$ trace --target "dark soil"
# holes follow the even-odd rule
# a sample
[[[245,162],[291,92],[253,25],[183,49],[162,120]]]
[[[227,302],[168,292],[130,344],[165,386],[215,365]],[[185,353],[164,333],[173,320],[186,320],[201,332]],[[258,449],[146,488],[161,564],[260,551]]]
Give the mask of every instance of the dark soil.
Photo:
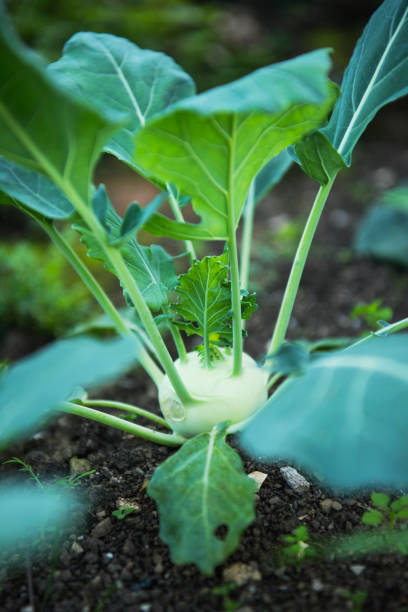
[[[285,611],[342,611],[359,609],[341,594],[341,589],[368,594],[361,609],[380,612],[408,610],[408,558],[400,554],[370,556],[343,560],[314,559],[296,565],[284,564],[278,553],[283,545],[283,536],[301,524],[307,525],[312,541],[334,534],[350,533],[361,525],[361,517],[368,505],[368,497],[340,498],[320,489],[317,482],[304,492],[295,492],[283,478],[278,466],[267,466],[245,458],[244,467],[247,473],[257,470],[268,473],[257,497],[255,522],[247,529],[237,550],[212,577],[204,577],[192,566],[178,567],[172,564],[167,548],[159,539],[157,511],[154,502],[146,495],[146,484],[156,467],[173,452],[110,429],[65,415],[31,439],[8,450],[0,459],[17,456],[27,462],[43,480],[54,479],[79,470],[72,462],[73,457],[87,460],[79,471],[96,470],[81,481],[80,489],[88,508],[84,517],[74,528],[61,536],[61,547],[53,565],[49,550],[40,559],[32,558],[31,567],[36,610],[63,612],[179,611],[208,612],[237,609],[242,612]],[[355,157],[355,169],[345,173],[339,180],[323,217],[301,287],[290,330],[290,337],[314,339],[329,336],[359,336],[364,326],[348,317],[353,306],[380,298],[393,309],[395,320],[408,314],[407,271],[381,263],[356,259],[351,250],[351,239],[356,223],[366,207],[382,190],[404,179],[408,160],[408,149],[403,146],[388,147],[373,136]],[[263,254],[273,238],[274,228],[284,220],[307,214],[315,187],[294,168],[285,181],[259,209],[254,252],[258,272],[256,280],[263,282],[263,291],[259,292],[260,307],[249,327],[248,352],[260,357],[271,332],[290,265],[289,259],[282,256],[270,264]],[[26,569],[15,567],[1,573],[0,610],[7,612],[30,610]],[[98,394],[155,409],[155,391],[141,371],[128,375],[115,386]],[[135,504],[135,511],[121,521],[111,514],[118,506]],[[214,594],[213,589],[230,582],[236,583],[228,595]],[[17,473],[17,465],[0,466],[4,478]],[[47,599],[45,595],[51,577],[53,582]]]

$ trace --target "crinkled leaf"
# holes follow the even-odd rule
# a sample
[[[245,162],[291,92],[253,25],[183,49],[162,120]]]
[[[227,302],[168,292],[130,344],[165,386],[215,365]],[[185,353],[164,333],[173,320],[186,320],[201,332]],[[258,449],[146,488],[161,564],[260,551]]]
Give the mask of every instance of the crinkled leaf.
[[[327,50],[319,50],[276,65],[263,68],[237,81],[176,103],[166,112],[146,122],[145,127],[136,134],[135,162],[160,181],[174,183],[181,192],[191,196],[194,209],[202,218],[201,227],[213,239],[227,239],[229,226],[236,228],[252,181],[267,162],[287,147],[318,127],[325,118],[333,103],[335,94],[326,77],[330,63]],[[189,235],[193,240],[197,235]]]
[[[60,189],[44,175],[19,165],[5,158],[0,156],[0,189],[11,198],[7,203],[4,198],[0,198],[4,203],[15,204],[15,201],[19,202],[30,209],[41,214],[48,218],[65,218],[71,215],[74,209],[72,205]]]
[[[228,277],[229,270],[228,265],[228,253],[218,256],[208,256],[199,261],[194,262],[189,271],[179,276],[179,284],[176,288],[176,293],[179,299],[178,303],[173,305],[173,309],[178,316],[182,317],[183,321],[177,322],[178,326],[189,334],[198,334],[204,338],[204,344],[209,343],[212,337],[218,340],[224,339],[230,342],[232,338],[231,317],[231,289]]]
[[[80,337],[56,342],[26,358],[9,368],[0,379],[0,448],[10,441],[26,433],[53,411],[59,403],[67,399],[77,385],[86,386],[93,386],[114,378],[134,365],[137,359],[137,340],[133,338],[119,338],[107,341],[102,341],[87,337]]]
[[[312,470],[335,488],[352,489],[382,485],[388,487],[406,487],[408,483],[408,447],[406,443],[408,420],[406,405],[408,394],[408,336],[396,335],[383,338],[375,337],[351,348],[331,354],[312,362],[303,376],[293,377],[280,387],[261,412],[256,415],[243,434],[243,444],[253,453],[272,459],[292,460],[304,468]]]
[[[137,241],[135,237],[119,247],[126,264],[136,281],[148,305],[155,311],[159,310],[163,304],[168,302],[167,293],[176,285],[176,275],[173,260],[162,247],[157,245],[141,246]],[[116,273],[101,246],[92,233],[82,221],[78,220],[73,227],[80,232],[82,236],[81,240],[87,245],[89,257],[101,260],[109,271]],[[104,198],[107,206],[107,211],[105,221],[105,226],[109,231],[109,241],[114,242],[119,240],[122,223],[122,219],[116,212],[110,202],[104,186],[100,185],[94,197]]]
[[[107,107],[126,114],[128,118],[126,125],[114,134],[103,149],[141,171],[133,159],[134,144],[133,137],[147,119],[159,113],[175,102],[195,93],[195,87],[191,78],[169,57],[162,53],[141,49],[135,44],[123,38],[111,35],[88,32],[81,32],[74,35],[64,46],[63,55],[59,60],[49,66],[49,72],[60,84],[69,90],[80,100],[90,105],[103,114]]]
[[[48,541],[51,535],[51,530],[60,529],[68,522],[72,525],[78,513],[78,506],[73,499],[71,493],[67,491],[62,492],[50,489],[46,490],[24,486],[10,485],[3,485],[0,489],[0,558],[5,555],[15,554],[17,546],[21,545],[28,546],[34,542],[38,545],[40,537],[46,534]],[[43,544],[47,541],[43,536]],[[8,560],[4,557],[2,561]]]
[[[165,543],[169,545],[172,559],[176,564],[195,563],[203,573],[210,574],[238,545],[241,533],[254,520],[254,503],[256,483],[245,474],[239,456],[225,441],[227,424],[216,425],[209,433],[203,433],[186,442],[179,451],[166,460],[155,472],[148,486],[148,494],[157,502],[160,519],[160,536]],[[221,527],[228,528],[225,537],[219,536],[216,530]]]
[[[322,185],[327,184],[330,180],[336,176],[339,171],[346,167],[345,162],[324,134],[320,132],[315,132],[298,143],[294,145],[294,151],[304,171],[311,177]]]
[[[355,234],[353,247],[360,256],[369,256],[403,265],[408,267],[408,214],[397,208],[384,204],[380,204],[371,208],[363,218]]]
[[[88,200],[90,182],[94,165],[106,141],[119,126],[118,117],[111,115],[109,119],[102,115],[74,100],[55,84],[45,71],[43,63],[24,48],[13,35],[10,26],[0,6],[0,81],[2,85],[0,93],[0,155],[32,170],[46,175],[60,186],[70,184],[84,200]]]
[[[241,317],[246,320],[250,318],[253,312],[255,312],[258,308],[256,301],[256,293],[252,291],[241,290]]]

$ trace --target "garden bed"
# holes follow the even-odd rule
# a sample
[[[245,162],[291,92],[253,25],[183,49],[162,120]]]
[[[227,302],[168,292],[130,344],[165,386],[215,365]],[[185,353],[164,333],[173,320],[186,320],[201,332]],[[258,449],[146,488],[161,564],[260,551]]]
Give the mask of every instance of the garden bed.
[[[156,467],[173,452],[114,430],[70,416],[64,416],[33,438],[4,452],[1,461],[15,455],[25,461],[45,481],[77,472],[96,471],[79,482],[87,509],[79,524],[61,536],[61,546],[53,558],[50,550],[41,559],[33,558],[30,563],[36,609],[47,611],[201,611],[227,610],[256,611],[308,611],[360,609],[340,592],[344,588],[355,594],[363,591],[367,595],[362,610],[381,611],[408,610],[408,559],[402,555],[381,555],[335,560],[320,558],[295,564],[284,563],[279,553],[284,545],[283,536],[302,524],[307,526],[312,543],[335,534],[348,534],[361,525],[361,516],[369,505],[368,496],[339,497],[320,488],[312,476],[310,488],[295,491],[284,478],[279,468],[246,458],[243,463],[246,472],[260,471],[268,474],[257,496],[255,521],[246,531],[236,552],[208,578],[192,566],[176,567],[170,560],[167,547],[160,541],[156,506],[146,493],[146,485]],[[339,179],[322,219],[295,308],[289,337],[315,339],[331,336],[358,336],[364,328],[349,316],[353,306],[380,298],[394,310],[394,320],[408,314],[407,270],[377,262],[356,259],[350,251],[352,234],[358,219],[368,203],[384,189],[405,178],[408,150],[402,146],[387,147],[373,134],[360,147],[352,170]],[[248,327],[247,351],[260,358],[265,349],[263,343],[272,329],[291,262],[281,256],[268,266],[262,258],[262,245],[268,247],[278,224],[305,214],[314,192],[314,185],[294,168],[273,195],[260,206],[254,251],[265,289],[259,296],[259,309]],[[141,371],[128,375],[101,395],[156,410],[155,388]],[[29,598],[26,568],[16,567],[1,571],[0,609],[5,611],[28,610]],[[134,511],[120,521],[111,513],[122,505],[134,507]],[[1,465],[2,476],[16,474],[18,465]]]

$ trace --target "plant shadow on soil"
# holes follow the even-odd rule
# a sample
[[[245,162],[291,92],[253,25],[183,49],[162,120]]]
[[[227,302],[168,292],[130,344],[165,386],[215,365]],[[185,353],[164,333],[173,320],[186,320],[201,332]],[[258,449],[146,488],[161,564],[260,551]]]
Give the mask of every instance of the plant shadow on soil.
[[[283,565],[277,562],[276,550],[284,545],[283,536],[301,524],[307,525],[311,539],[351,532],[361,525],[361,516],[369,505],[367,495],[339,498],[319,488],[314,480],[308,491],[295,492],[283,478],[278,466],[266,465],[246,457],[243,465],[247,473],[258,470],[269,474],[256,497],[256,521],[247,529],[237,550],[211,577],[202,576],[193,566],[176,567],[172,564],[167,548],[159,539],[156,506],[146,493],[146,484],[157,465],[173,452],[114,430],[69,416],[63,416],[38,435],[8,450],[0,458],[0,462],[14,456],[24,459],[44,481],[67,475],[72,457],[84,458],[95,472],[81,480],[80,488],[88,507],[82,520],[72,531],[64,531],[53,570],[50,550],[39,558],[33,557],[31,567],[36,608],[54,612],[139,610],[147,612],[240,610],[244,612],[259,611],[341,611],[353,609],[351,602],[340,594],[341,589],[368,594],[362,608],[373,611],[402,611],[408,609],[408,557],[396,554],[381,554],[342,560],[315,559],[296,565]],[[408,271],[368,260],[359,260],[349,254],[353,229],[366,204],[357,198],[355,184],[356,172],[351,170],[338,180],[319,227],[314,248],[306,268],[289,333],[290,337],[314,339],[330,336],[358,336],[361,332],[349,316],[354,305],[381,297],[394,311],[395,320],[408,314]],[[306,214],[315,190],[314,185],[294,169],[258,211],[254,260],[270,238],[276,209],[291,217]],[[388,147],[381,142],[362,146],[363,154],[356,155],[359,185],[367,200],[379,194],[387,177],[392,185],[405,178],[408,150],[402,146]],[[260,260],[265,289],[259,294],[259,309],[248,327],[247,351],[256,357],[262,355],[276,315],[291,261],[280,258],[270,271]],[[127,376],[101,395],[156,410],[155,390],[140,370]],[[28,601],[27,580],[25,568],[0,568],[0,609],[5,612],[27,609]],[[111,514],[121,505],[134,505],[134,511],[121,520]],[[226,596],[213,590],[235,579],[236,586]],[[18,468],[14,465],[0,465],[3,478],[10,477]],[[333,505],[320,503],[328,497],[339,503]],[[51,576],[53,581],[48,598],[44,599]]]

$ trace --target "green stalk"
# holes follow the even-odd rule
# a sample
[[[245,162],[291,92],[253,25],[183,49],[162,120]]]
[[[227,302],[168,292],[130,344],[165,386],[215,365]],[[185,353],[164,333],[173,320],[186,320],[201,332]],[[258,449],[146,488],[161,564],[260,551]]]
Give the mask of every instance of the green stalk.
[[[169,197],[168,199],[174,216],[177,221],[183,223],[185,222],[184,217],[181,211],[178,200],[174,195],[173,191],[169,183],[166,183],[166,186]],[[190,257],[191,264],[197,258],[194,246],[191,240],[184,240],[185,247]]]
[[[227,200],[228,212],[228,241],[231,281],[232,303],[232,311],[233,315],[232,319],[233,335],[233,367],[232,376],[240,376],[242,369],[242,354],[243,350],[242,329],[241,306],[240,281],[236,235],[236,225],[234,203],[234,169],[235,165],[234,144],[231,138],[229,145],[230,147],[229,163],[228,192]],[[234,115],[232,119],[232,128],[231,132],[234,133],[236,125],[236,116]]]
[[[58,408],[64,412],[99,422],[100,423],[112,427],[153,442],[169,446],[180,446],[185,442],[185,438],[175,433],[169,434],[155,431],[147,427],[135,424],[103,412],[68,402],[62,402]]]
[[[250,260],[252,240],[255,206],[255,180],[253,180],[250,187],[244,211],[244,219],[241,243],[240,273],[241,279],[241,289],[248,289],[249,281]]]
[[[44,230],[64,255],[106,314],[110,317],[119,333],[125,336],[133,336],[126,323],[101,286],[70,245],[61,234],[50,224],[39,222]],[[144,348],[142,348],[138,342],[140,352],[139,361],[158,387],[163,377],[162,372]]]
[[[176,393],[183,404],[193,403],[194,399],[188,391],[175,367],[171,357],[165,345],[152,315],[145,301],[135,280],[128,269],[119,250],[107,243],[104,231],[90,209],[69,183],[59,180],[58,184],[65,192],[79,213],[83,218],[93,232],[95,237],[98,241],[105,252],[117,274],[123,283],[127,290],[143,323],[145,329],[156,351],[158,359],[166,372],[171,382]]]
[[[395,333],[404,329],[408,327],[408,317],[405,318],[381,328],[380,330],[373,332],[369,335],[362,338],[356,342],[345,348],[344,350],[348,350],[369,340],[374,336],[386,336],[390,334]]]
[[[187,353],[184,342],[181,335],[180,331],[176,326],[169,322],[169,328],[181,363],[186,363],[187,359]],[[170,307],[163,307],[163,312],[167,314],[171,314]]]
[[[269,345],[268,354],[270,355],[276,352],[284,341],[304,268],[313,238],[321,215],[328,196],[334,183],[335,176],[325,185],[320,187],[311,210],[296,252],[276,323],[273,335]]]
[[[141,408],[127,403],[117,401],[101,399],[97,400],[87,399],[83,401],[82,400],[81,405],[88,407],[93,407],[112,408],[129,412],[129,413],[149,419],[155,422],[168,429],[171,429],[167,422],[164,419],[157,415]]]
[[[111,319],[120,334],[129,335],[129,331],[125,322],[101,286],[70,245],[56,228],[46,223],[40,223],[46,233],[63,254],[104,311]]]

